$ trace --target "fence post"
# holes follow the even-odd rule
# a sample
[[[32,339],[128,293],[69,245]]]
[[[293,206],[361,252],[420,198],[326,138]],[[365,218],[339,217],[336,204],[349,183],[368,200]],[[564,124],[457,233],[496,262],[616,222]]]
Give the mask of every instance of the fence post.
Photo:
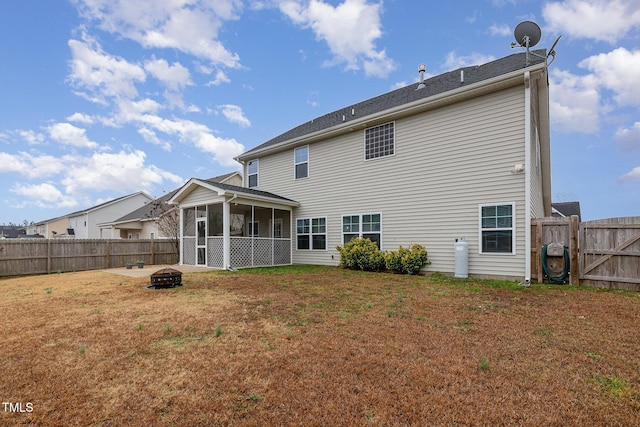
[[[151,245],[151,260],[150,264],[153,265],[155,265],[155,239],[151,239],[150,243]]]
[[[47,274],[51,274],[51,239],[47,239]]]
[[[577,215],[572,215],[570,218],[570,240],[569,244],[570,262],[570,283],[576,286],[580,284],[580,277],[579,254],[579,219]]]
[[[105,247],[106,253],[106,267],[104,268],[108,269],[111,268],[110,257],[110,251],[111,249],[110,240],[107,240],[106,243],[106,249]]]

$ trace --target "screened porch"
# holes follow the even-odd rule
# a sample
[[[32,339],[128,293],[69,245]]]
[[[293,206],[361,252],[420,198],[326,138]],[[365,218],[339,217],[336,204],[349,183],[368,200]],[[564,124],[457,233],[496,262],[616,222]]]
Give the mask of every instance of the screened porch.
[[[236,202],[232,199],[220,202],[200,205],[181,209],[181,263],[185,264],[224,269],[229,267],[234,268],[283,265],[291,264],[292,247],[291,234],[291,208],[282,209],[266,206],[260,203]]]

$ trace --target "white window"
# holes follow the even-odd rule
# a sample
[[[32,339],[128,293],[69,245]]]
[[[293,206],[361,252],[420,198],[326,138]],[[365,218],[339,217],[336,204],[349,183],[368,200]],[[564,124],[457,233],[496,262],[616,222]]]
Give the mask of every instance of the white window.
[[[364,238],[368,238],[377,244],[380,249],[381,247],[381,213],[376,213],[374,214],[343,215],[342,220],[343,244],[345,244],[351,240],[359,237]]]
[[[296,220],[297,242],[297,250],[326,250],[327,246],[327,233],[326,218],[322,217],[318,218],[305,218]]]
[[[395,154],[394,122],[392,122],[364,130],[365,132],[365,158],[366,160],[378,158],[380,157],[391,156]]]
[[[248,162],[247,170],[248,180],[248,187],[257,187],[258,185],[258,161],[257,159]]]
[[[294,150],[294,159],[295,179],[308,178],[308,164],[309,156],[308,145],[303,147],[299,147]]]
[[[492,204],[480,205],[479,209],[480,247],[480,253],[492,253],[515,254],[515,203],[504,203],[502,204]]]

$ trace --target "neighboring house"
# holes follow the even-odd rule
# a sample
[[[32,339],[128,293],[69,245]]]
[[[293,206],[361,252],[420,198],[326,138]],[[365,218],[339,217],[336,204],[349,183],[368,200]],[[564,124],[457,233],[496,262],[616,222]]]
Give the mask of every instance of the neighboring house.
[[[8,225],[0,225],[0,239],[7,239],[23,237],[27,234],[24,226],[20,226]]]
[[[46,238],[55,238],[74,237],[67,234],[69,225],[68,216],[62,216],[55,218],[46,220],[32,224],[27,227],[27,234],[32,235],[40,235]]]
[[[462,237],[469,243],[468,267],[469,275],[529,279],[531,274],[531,218],[551,216],[548,76],[544,50],[537,50],[527,65],[525,53],[514,54],[480,66],[466,67],[427,79],[423,88],[413,84],[313,119],[238,156],[245,178],[244,189],[191,178],[169,201],[180,206],[183,225],[181,263],[223,268],[294,263],[336,265],[340,259],[336,247],[358,236],[374,240],[382,250],[392,250],[415,243],[425,245],[431,262],[428,271],[455,272],[455,240]]]
[[[163,216],[170,215],[175,206],[166,203],[178,190],[174,190],[161,197],[111,222],[102,223],[98,225],[103,235],[110,235],[111,238],[134,239],[176,238],[166,234],[171,234],[172,223],[170,219],[163,224]],[[209,181],[242,186],[242,175],[238,172],[233,172],[218,176],[209,179]]]
[[[75,212],[66,216],[68,220],[67,233],[74,236],[78,239],[106,239],[115,238],[111,234],[111,229],[101,230],[98,224],[105,223],[121,217],[126,213],[133,211],[152,202],[154,199],[144,192],[138,192],[118,198],[117,198],[85,210]]]
[[[581,222],[581,213],[580,204],[577,200],[573,202],[562,202],[552,203],[552,217],[570,217],[574,215],[578,216],[578,221]]]

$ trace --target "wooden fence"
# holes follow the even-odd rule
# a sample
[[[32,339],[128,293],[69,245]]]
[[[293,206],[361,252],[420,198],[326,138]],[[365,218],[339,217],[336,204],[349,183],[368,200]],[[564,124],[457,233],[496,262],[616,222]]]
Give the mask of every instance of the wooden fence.
[[[542,247],[552,242],[559,242],[568,248],[570,263],[570,271],[569,280],[571,284],[618,289],[640,290],[640,217],[612,218],[579,223],[577,215],[570,218],[546,218],[532,220],[532,250],[531,254],[532,280],[542,284],[545,278],[542,265]],[[547,258],[549,269],[553,271],[561,270],[564,262],[562,257]]]
[[[581,246],[580,259],[581,284],[607,288],[640,290],[640,217],[624,217],[598,220],[580,223],[580,242]]]
[[[569,280],[571,284],[578,285],[580,276],[579,267],[579,223],[577,215],[569,218],[539,218],[532,221],[531,264],[532,279],[542,284],[544,279],[544,274],[542,262],[542,252],[543,246],[553,242],[561,243],[568,248],[570,265]],[[548,266],[551,271],[557,272],[563,269],[564,257],[548,257]]]
[[[140,260],[147,264],[174,264],[179,262],[174,243],[168,240],[126,240],[42,239],[7,239],[0,241],[0,277],[5,276],[36,274],[42,274],[123,267],[128,263]]]

